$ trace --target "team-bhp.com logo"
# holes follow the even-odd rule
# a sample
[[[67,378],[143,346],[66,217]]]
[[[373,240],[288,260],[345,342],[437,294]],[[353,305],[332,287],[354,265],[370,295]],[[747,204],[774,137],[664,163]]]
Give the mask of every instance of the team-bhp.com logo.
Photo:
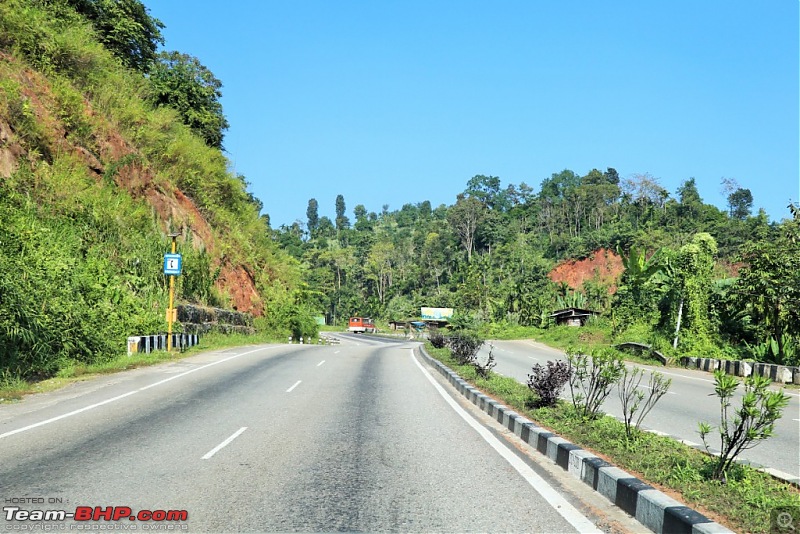
[[[5,521],[41,521],[50,522],[71,520],[78,522],[119,521],[161,522],[182,522],[188,520],[188,510],[142,510],[134,512],[132,508],[127,506],[116,506],[100,507],[78,506],[74,511],[60,510],[29,510],[23,509],[18,506],[6,506],[3,508]]]

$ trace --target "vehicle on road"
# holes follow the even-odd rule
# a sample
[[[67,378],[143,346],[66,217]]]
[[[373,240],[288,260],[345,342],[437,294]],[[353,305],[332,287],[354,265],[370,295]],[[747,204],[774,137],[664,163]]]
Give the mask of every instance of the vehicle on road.
[[[348,331],[355,333],[374,333],[376,329],[373,319],[365,317],[350,317],[349,322]]]

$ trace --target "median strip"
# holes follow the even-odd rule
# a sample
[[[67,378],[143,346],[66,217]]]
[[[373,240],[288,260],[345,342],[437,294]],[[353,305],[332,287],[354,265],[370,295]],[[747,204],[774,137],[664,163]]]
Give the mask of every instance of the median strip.
[[[621,469],[614,466],[592,453],[562,438],[515,412],[510,408],[482,393],[442,363],[428,355],[421,346],[418,352],[444,376],[457,391],[512,432],[569,473],[600,493],[614,504],[627,512],[643,525],[653,532],[686,532],[716,534],[731,533],[732,531],[670,497]]]

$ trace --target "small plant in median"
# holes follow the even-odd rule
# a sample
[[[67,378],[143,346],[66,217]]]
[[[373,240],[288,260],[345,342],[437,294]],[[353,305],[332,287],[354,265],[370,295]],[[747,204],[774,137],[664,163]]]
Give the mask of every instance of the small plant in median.
[[[721,420],[718,429],[721,440],[721,453],[713,462],[712,478],[725,482],[727,472],[737,457],[742,451],[753,447],[763,440],[773,435],[775,423],[782,415],[782,410],[788,405],[789,397],[782,392],[769,391],[770,379],[757,375],[751,375],[744,380],[745,393],[739,408],[730,413],[731,400],[739,384],[739,380],[721,371],[715,371],[715,393],[719,397],[721,406]],[[709,424],[700,422],[699,431],[706,450],[710,453],[709,446],[706,439],[712,428]]]
[[[666,394],[671,384],[671,379],[665,379],[661,373],[653,372],[650,377],[648,388],[649,393],[645,402],[645,393],[640,388],[644,372],[639,366],[630,369],[623,367],[621,376],[618,383],[618,390],[623,412],[623,418],[625,426],[626,436],[630,441],[633,437],[633,428],[638,429],[646,416],[660,399]],[[635,416],[636,422],[632,423]]]
[[[535,405],[536,407],[555,406],[557,400],[561,392],[571,377],[571,369],[569,363],[562,361],[548,361],[546,367],[537,363],[532,368],[532,373],[528,375],[528,387],[536,393],[539,398]]]
[[[472,366],[473,365],[478,375],[482,378],[488,378],[490,374],[491,369],[495,367],[496,363],[495,359],[493,355],[493,345],[490,344],[488,357],[486,363],[482,364],[477,360],[477,352],[472,362]]]
[[[571,348],[566,352],[571,372],[569,384],[573,404],[577,413],[586,419],[593,419],[597,418],[600,407],[610,393],[613,387],[620,379],[624,366],[622,360],[610,349],[593,349],[589,355]]]
[[[484,339],[474,333],[466,331],[459,331],[448,337],[447,342],[453,356],[460,365],[470,365],[474,367],[478,375],[483,378],[488,378],[490,371],[496,364],[492,351],[493,347],[490,345],[488,358],[485,364],[481,364],[477,356],[484,343]]]
[[[444,347],[447,343],[447,339],[442,333],[439,329],[432,329],[429,335],[429,340],[431,344],[434,348],[440,349]]]
[[[459,331],[448,337],[448,345],[454,358],[462,365],[470,364],[475,361],[477,354],[484,342],[482,338],[476,334],[465,331]]]

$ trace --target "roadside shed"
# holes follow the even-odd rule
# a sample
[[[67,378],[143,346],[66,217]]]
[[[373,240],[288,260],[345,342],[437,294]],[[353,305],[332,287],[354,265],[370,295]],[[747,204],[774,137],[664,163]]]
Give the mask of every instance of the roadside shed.
[[[575,307],[554,311],[549,317],[553,318],[557,325],[584,326],[589,317],[599,315],[599,312],[592,310],[576,308]]]

